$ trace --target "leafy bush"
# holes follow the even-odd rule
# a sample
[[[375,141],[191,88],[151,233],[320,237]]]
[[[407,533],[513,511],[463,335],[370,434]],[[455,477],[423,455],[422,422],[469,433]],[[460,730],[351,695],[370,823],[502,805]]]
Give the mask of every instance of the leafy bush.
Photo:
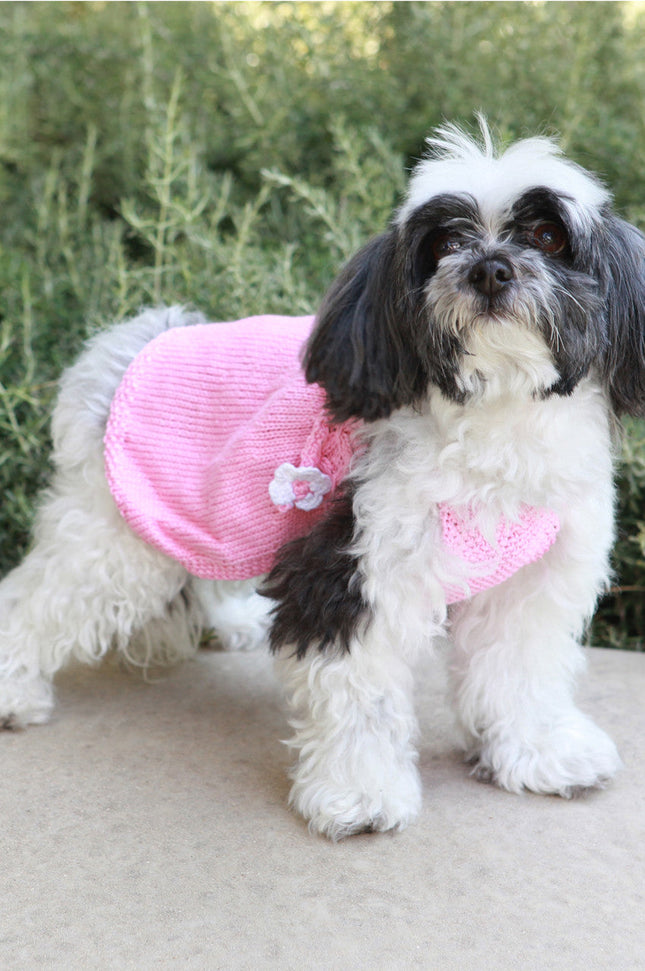
[[[269,310],[296,314],[313,311],[341,263],[372,234],[382,229],[405,184],[405,168],[423,151],[423,135],[444,117],[468,123],[481,107],[504,136],[513,137],[537,130],[559,131],[567,152],[607,177],[627,218],[645,223],[642,186],[645,17],[636,5],[617,3],[540,4],[526,3],[24,3],[0,4],[0,354],[0,489],[0,573],[11,567],[25,550],[35,494],[47,479],[47,420],[58,374],[88,334],[151,303],[185,302],[220,320]],[[616,565],[623,591],[614,593],[601,607],[592,636],[612,645],[642,648],[645,575],[645,431],[642,423],[630,422],[625,438]]]

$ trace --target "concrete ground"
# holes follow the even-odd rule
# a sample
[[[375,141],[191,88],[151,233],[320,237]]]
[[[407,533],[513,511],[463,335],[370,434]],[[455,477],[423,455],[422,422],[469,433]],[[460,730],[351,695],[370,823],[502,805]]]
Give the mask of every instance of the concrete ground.
[[[420,671],[418,703],[423,733],[420,764],[426,796],[417,824],[398,835],[365,835],[334,845],[309,834],[304,823],[287,810],[289,752],[278,741],[289,733],[270,661],[262,655],[207,653],[151,684],[113,667],[70,671],[59,679],[59,705],[52,724],[0,737],[3,772],[0,799],[0,969],[194,969],[314,971],[404,969],[620,971],[645,967],[645,655],[592,649],[580,695],[582,706],[617,740],[626,767],[611,788],[575,800],[511,795],[472,780],[456,752],[433,662]]]

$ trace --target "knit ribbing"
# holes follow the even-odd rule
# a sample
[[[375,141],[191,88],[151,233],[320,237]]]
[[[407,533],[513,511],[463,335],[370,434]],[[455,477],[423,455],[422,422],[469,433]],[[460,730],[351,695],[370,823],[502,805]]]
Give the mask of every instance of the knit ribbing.
[[[497,525],[494,543],[489,543],[472,521],[472,512],[468,510],[457,510],[442,503],[439,507],[443,541],[447,549],[469,567],[464,573],[465,579],[463,584],[450,585],[446,589],[446,603],[453,603],[501,583],[522,567],[540,559],[555,541],[560,525],[558,516],[551,510],[525,506],[521,507],[519,518],[515,521],[500,520]]]

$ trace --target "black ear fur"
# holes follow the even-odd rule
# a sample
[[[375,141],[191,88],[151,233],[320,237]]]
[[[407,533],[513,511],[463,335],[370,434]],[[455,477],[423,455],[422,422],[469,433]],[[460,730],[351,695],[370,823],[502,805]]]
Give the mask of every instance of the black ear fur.
[[[607,237],[603,248],[602,263],[608,276],[606,281],[607,349],[604,362],[605,378],[614,408],[619,413],[624,412],[645,418],[645,236],[631,224],[612,216],[607,223]]]
[[[343,421],[356,417],[369,421],[388,416],[397,407],[412,403],[424,393],[428,379],[414,336],[415,297],[413,281],[406,282],[405,266],[401,265],[396,229],[393,228],[370,242],[352,258],[332,285],[322,302],[314,331],[309,341],[304,361],[306,379],[311,383],[320,383],[326,391],[328,410],[336,421]]]

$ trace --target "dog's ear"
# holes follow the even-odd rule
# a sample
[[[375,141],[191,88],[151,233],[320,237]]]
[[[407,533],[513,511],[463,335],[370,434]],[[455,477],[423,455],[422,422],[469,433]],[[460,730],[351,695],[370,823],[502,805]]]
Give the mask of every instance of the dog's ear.
[[[337,422],[359,417],[368,421],[388,416],[395,408],[414,402],[426,390],[427,378],[415,336],[415,295],[404,260],[400,258],[395,227],[370,242],[351,259],[334,282],[323,300],[304,358],[305,376],[310,383],[319,383],[326,390],[328,411]]]
[[[608,276],[606,283],[606,304],[608,345],[605,357],[605,379],[615,410],[638,416],[645,417],[645,236],[629,223],[612,216],[607,224],[607,236],[603,250],[603,267]]]

